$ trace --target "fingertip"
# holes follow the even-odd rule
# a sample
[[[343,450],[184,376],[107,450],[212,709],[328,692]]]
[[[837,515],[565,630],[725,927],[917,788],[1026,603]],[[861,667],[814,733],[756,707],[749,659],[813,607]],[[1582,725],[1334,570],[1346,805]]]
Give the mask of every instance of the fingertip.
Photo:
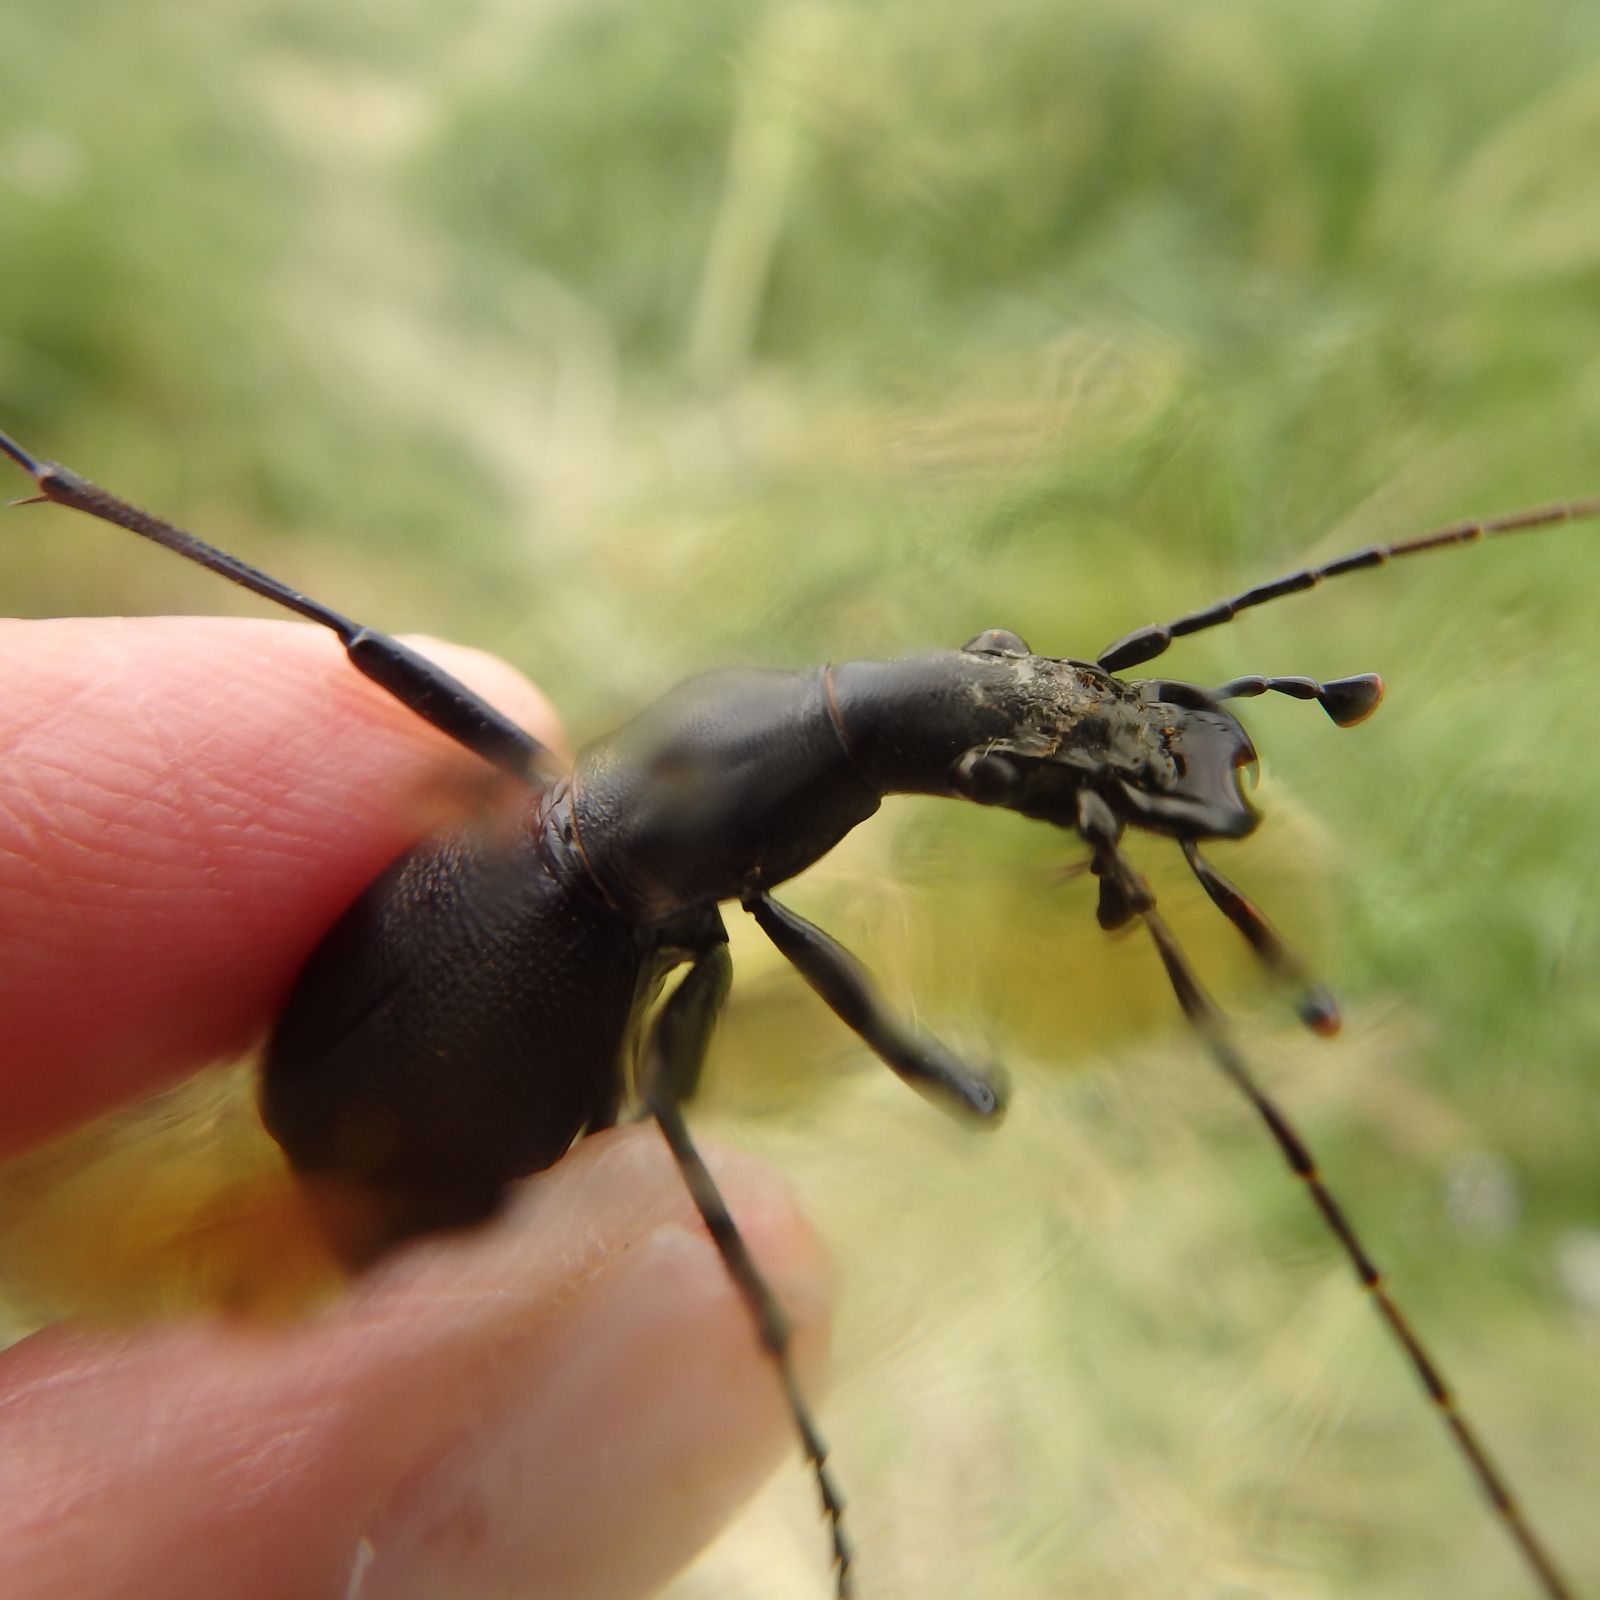
[[[780,1459],[799,1448],[778,1372],[760,1346],[754,1324],[653,1128],[640,1127],[592,1140],[538,1183],[514,1214],[469,1254],[428,1247],[432,1259],[412,1262],[410,1292],[444,1291],[440,1303],[481,1305],[488,1295],[502,1308],[532,1286],[532,1304],[559,1303],[559,1313],[510,1314],[485,1419],[391,1498],[371,1525],[362,1594],[376,1600],[408,1600],[450,1592],[560,1593],[567,1600],[615,1600],[651,1594],[710,1538]],[[826,1253],[781,1178],[748,1158],[717,1152],[711,1164],[750,1251],[794,1326],[793,1354],[803,1391],[815,1399],[824,1372],[832,1284]],[[551,1261],[561,1263],[565,1288],[553,1294],[542,1273]]]
[[[156,1573],[169,1600],[226,1592],[238,1599],[338,1590],[358,1566],[367,1599],[463,1592],[560,1593],[569,1600],[649,1594],[707,1539],[795,1441],[776,1374],[653,1129],[637,1128],[595,1139],[533,1185],[509,1215],[479,1236],[435,1240],[406,1253],[319,1321],[301,1328],[212,1327],[152,1335],[133,1345],[77,1338],[26,1346],[0,1364],[0,1400],[15,1478],[0,1497],[0,1565],[8,1593],[138,1594]],[[780,1179],[747,1160],[719,1157],[714,1165],[756,1260],[795,1321],[801,1381],[813,1392],[825,1351],[829,1288],[824,1253]]]

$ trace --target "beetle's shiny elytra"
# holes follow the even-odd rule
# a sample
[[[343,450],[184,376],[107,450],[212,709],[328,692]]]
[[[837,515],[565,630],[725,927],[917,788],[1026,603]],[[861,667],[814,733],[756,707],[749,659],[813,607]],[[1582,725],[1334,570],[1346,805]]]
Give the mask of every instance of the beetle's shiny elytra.
[[[327,1212],[336,1247],[356,1266],[403,1238],[488,1216],[515,1179],[555,1163],[577,1138],[614,1124],[628,1094],[624,1065],[643,1034],[636,1094],[664,1133],[699,1211],[779,1370],[830,1527],[838,1595],[852,1592],[851,1555],[825,1450],[790,1369],[788,1326],[690,1139],[682,1116],[732,976],[720,904],[738,902],[848,1026],[908,1084],[974,1119],[994,1123],[1003,1107],[1000,1086],[888,1014],[861,965],[827,934],[772,899],[772,890],[819,859],[893,793],[934,794],[1012,810],[1062,829],[1087,848],[1103,928],[1143,923],[1180,1004],[1216,1064],[1253,1105],[1348,1259],[1545,1596],[1571,1594],[1321,1176],[1309,1149],[1250,1072],[1120,840],[1128,827],[1174,839],[1202,887],[1275,976],[1295,990],[1302,1020],[1323,1035],[1338,1029],[1338,1010],[1257,908],[1199,853],[1202,842],[1242,838],[1259,824],[1241,783],[1256,750],[1224,702],[1271,692],[1318,701],[1337,726],[1353,726],[1378,707],[1378,678],[1240,677],[1217,688],[1118,675],[1240,612],[1398,557],[1600,514],[1600,497],[1447,528],[1305,568],[1169,622],[1134,630],[1090,661],[1035,655],[1015,633],[989,628],[959,650],[796,672],[718,672],[678,686],[566,768],[540,743],[426,659],[0,435],[0,448],[36,480],[37,496],[134,531],[337,633],[353,665],[411,710],[529,788],[519,829],[471,829],[423,843],[359,896],[310,957],[272,1034],[260,1089],[263,1120],[314,1193],[337,1193]],[[647,1006],[670,970],[688,971],[648,1021]]]

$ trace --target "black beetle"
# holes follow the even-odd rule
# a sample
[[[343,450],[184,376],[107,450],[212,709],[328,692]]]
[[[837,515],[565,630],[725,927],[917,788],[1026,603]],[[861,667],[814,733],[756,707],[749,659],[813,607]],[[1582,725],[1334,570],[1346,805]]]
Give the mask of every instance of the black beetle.
[[[791,1373],[786,1322],[690,1140],[682,1115],[732,976],[719,903],[736,900],[848,1026],[907,1083],[962,1112],[992,1123],[1004,1107],[1000,1086],[889,1016],[857,961],[824,932],[773,900],[770,891],[818,860],[893,793],[935,794],[1013,810],[1072,832],[1088,849],[1104,929],[1141,922],[1153,938],[1178,1001],[1217,1064],[1251,1102],[1342,1248],[1545,1595],[1571,1595],[1286,1117],[1255,1082],[1119,840],[1128,825],[1176,840],[1202,887],[1275,974],[1298,987],[1301,1018],[1321,1034],[1337,1030],[1338,1012],[1257,909],[1198,853],[1201,841],[1241,838],[1259,825],[1240,780],[1256,759],[1248,734],[1221,702],[1271,691],[1318,702],[1341,728],[1370,715],[1382,697],[1379,679],[1239,678],[1217,688],[1116,675],[1160,656],[1176,638],[1222,624],[1244,610],[1394,558],[1600,513],[1600,499],[1574,501],[1375,546],[1296,572],[1170,622],[1136,630],[1088,661],[1034,655],[1016,634],[991,628],[956,651],[790,672],[717,672],[679,686],[564,770],[545,747],[424,658],[55,464],[39,461],[1,433],[0,448],[36,480],[38,495],[143,535],[337,633],[353,665],[403,704],[529,789],[516,827],[477,826],[426,842],[394,864],[341,917],[306,964],[268,1045],[261,1087],[262,1119],[320,1203],[336,1248],[354,1266],[409,1236],[480,1221],[498,1208],[512,1180],[554,1164],[578,1137],[615,1124],[625,1104],[630,1045],[643,1034],[635,1091],[666,1137],[697,1206],[779,1369],[831,1529],[838,1594],[851,1592],[851,1558],[823,1444]],[[647,1012],[669,970],[689,971],[650,1019]]]

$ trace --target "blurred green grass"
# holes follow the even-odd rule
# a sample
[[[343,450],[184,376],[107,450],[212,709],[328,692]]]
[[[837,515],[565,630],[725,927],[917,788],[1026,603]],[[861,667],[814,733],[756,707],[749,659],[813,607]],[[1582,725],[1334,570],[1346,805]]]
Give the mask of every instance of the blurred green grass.
[[[1087,656],[1130,627],[1364,541],[1600,486],[1600,11],[1579,3],[1312,6],[1301,0],[827,4],[214,1],[211,6],[12,3],[0,76],[0,405],[7,430],[374,623],[493,647],[529,670],[589,737],[692,670],[906,652],[1008,625],[1043,650]],[[1007,819],[906,802],[866,828],[792,896],[869,957],[900,1004],[1020,1079],[1010,1127],[978,1144],[895,1095],[750,940],[703,1124],[776,1154],[819,1209],[844,1258],[840,1388],[828,1413],[873,1595],[1502,1596],[1526,1587],[1288,1180],[1180,1032],[1150,952],[1097,935],[1083,886],[1051,887],[1058,842]],[[1161,668],[1205,683],[1243,672],[1383,672],[1392,692],[1378,719],[1347,735],[1293,704],[1246,708],[1266,761],[1265,829],[1222,861],[1334,979],[1352,1024],[1332,1050],[1286,1035],[1243,960],[1158,851],[1144,853],[1183,931],[1329,1168],[1579,1586],[1597,1587],[1597,1044],[1595,531],[1578,527],[1342,583],[1176,649]],[[0,542],[0,591],[11,614],[249,609],[228,591],[109,530],[19,511]],[[820,1538],[795,1473],[674,1594],[824,1594]]]

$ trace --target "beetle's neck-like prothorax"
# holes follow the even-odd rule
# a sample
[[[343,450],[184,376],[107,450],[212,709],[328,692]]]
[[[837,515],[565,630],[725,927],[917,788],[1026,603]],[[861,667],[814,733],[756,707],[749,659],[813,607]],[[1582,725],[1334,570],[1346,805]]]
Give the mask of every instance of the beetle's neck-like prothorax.
[[[1090,664],[1036,656],[1008,656],[948,651],[896,660],[847,662],[829,670],[830,707],[846,748],[860,773],[880,793],[959,794],[955,767],[968,752],[988,746],[1025,747],[1042,758],[1080,736],[1085,724],[1104,717],[1122,685]]]

